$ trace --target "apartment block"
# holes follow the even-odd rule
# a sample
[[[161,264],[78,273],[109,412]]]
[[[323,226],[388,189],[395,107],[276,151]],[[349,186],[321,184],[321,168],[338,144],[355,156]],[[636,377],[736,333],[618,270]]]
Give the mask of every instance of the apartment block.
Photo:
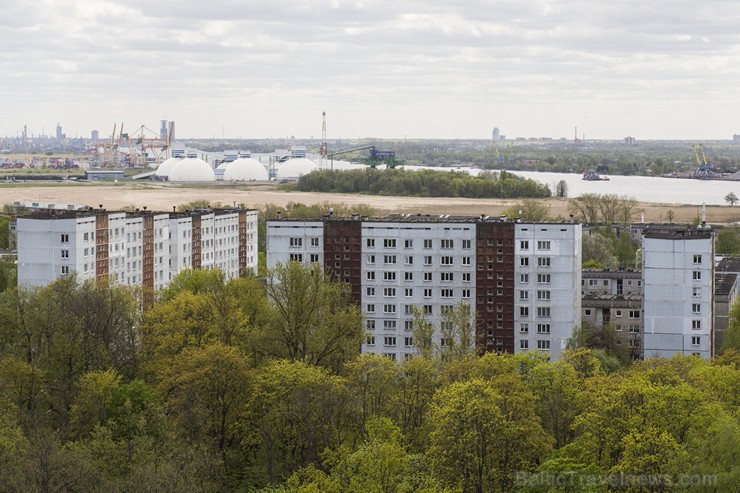
[[[155,290],[163,288],[182,269],[220,268],[228,278],[236,277],[245,269],[257,270],[257,211],[240,209],[206,210],[183,212],[120,211],[110,212],[103,209],[90,209],[70,211],[38,211],[17,217],[18,265],[18,283],[28,286],[42,286],[50,283],[59,277],[75,273],[80,280],[105,279],[128,285],[142,285]]]
[[[714,355],[713,325],[714,321],[714,233],[709,227],[697,226],[650,228],[643,232],[643,268],[644,354],[645,358],[660,356],[670,357],[676,354],[693,355],[709,358]]]
[[[486,217],[457,217],[430,215],[396,214],[379,219],[362,217],[338,218],[331,215],[312,220],[278,219],[267,222],[267,267],[291,261],[320,263],[332,276],[350,285],[353,300],[364,311],[367,335],[362,351],[386,354],[395,359],[406,358],[415,353],[412,331],[414,311],[418,310],[438,329],[446,323],[445,314],[460,304],[468,305],[474,314],[477,345],[480,351],[510,352],[532,350],[547,352],[553,359],[559,356],[580,316],[580,225],[569,223],[527,224]],[[433,337],[439,347],[447,345],[439,329]],[[532,328],[532,332],[521,332],[524,326]]]

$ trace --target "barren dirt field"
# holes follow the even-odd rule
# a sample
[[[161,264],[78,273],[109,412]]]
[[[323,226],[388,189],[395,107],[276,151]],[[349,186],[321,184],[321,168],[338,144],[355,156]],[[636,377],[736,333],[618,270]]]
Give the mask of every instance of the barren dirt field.
[[[309,204],[336,202],[348,204],[366,204],[378,209],[381,213],[400,212],[461,215],[498,214],[518,200],[447,198],[404,197],[294,192],[281,191],[270,185],[234,185],[230,184],[192,185],[157,184],[149,182],[138,184],[98,184],[0,185],[0,205],[17,201],[35,201],[51,203],[84,204],[97,207],[101,203],[108,211],[130,206],[141,208],[145,206],[150,210],[171,210],[173,206],[201,199],[228,204],[245,204],[249,207],[258,208],[266,204],[286,205],[291,202]],[[690,222],[700,214],[700,207],[695,205],[640,203],[640,209],[644,211],[646,222],[667,221],[667,211],[672,210],[674,214],[674,222]],[[740,206],[706,206],[707,221],[713,223],[726,223],[740,221]],[[547,198],[552,217],[568,217],[567,199]]]

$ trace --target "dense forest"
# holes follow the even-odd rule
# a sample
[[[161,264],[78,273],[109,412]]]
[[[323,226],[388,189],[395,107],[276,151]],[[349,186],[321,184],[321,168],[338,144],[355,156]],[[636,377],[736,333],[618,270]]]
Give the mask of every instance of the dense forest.
[[[483,172],[474,177],[465,172],[441,172],[433,170],[408,171],[401,169],[362,169],[360,170],[332,171],[328,170],[316,171],[300,178],[297,184],[289,186],[301,191],[343,193],[363,193],[375,195],[404,196],[485,198],[543,198],[552,195],[549,187],[530,179],[522,178],[508,172]]]
[[[603,351],[575,347],[560,361],[550,362],[536,352],[513,355],[477,355],[432,348],[409,360],[397,362],[383,356],[358,353],[365,334],[360,309],[350,304],[346,287],[331,281],[319,268],[293,263],[268,272],[265,280],[249,276],[226,281],[219,271],[184,271],[142,311],[145,293],[117,285],[81,283],[71,276],[34,290],[12,288],[0,293],[0,492],[389,492],[469,492],[738,491],[740,438],[740,353],[730,349],[712,362],[692,357],[654,359],[625,366]],[[734,309],[731,333],[740,331],[740,308]]]

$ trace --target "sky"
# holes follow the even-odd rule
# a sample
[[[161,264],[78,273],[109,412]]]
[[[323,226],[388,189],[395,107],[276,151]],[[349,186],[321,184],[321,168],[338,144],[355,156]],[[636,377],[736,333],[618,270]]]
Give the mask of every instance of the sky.
[[[89,136],[92,128],[110,136],[115,122],[132,131],[143,125],[157,132],[160,119],[175,120],[178,138],[321,138],[322,111],[326,111],[328,138],[436,138],[487,139],[495,126],[507,137],[573,137],[575,126],[586,139],[729,139],[740,130],[740,4],[735,0],[361,0],[197,0],[0,0],[0,136],[15,136],[27,123],[30,134],[52,133],[58,121],[68,136]]]

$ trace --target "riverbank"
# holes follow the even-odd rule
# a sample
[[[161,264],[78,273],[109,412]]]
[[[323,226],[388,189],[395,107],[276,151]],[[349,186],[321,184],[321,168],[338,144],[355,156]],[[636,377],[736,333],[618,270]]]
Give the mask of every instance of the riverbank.
[[[100,184],[40,186],[36,185],[4,187],[0,185],[0,203],[12,203],[16,201],[35,201],[51,203],[102,205],[110,210],[133,206],[141,209],[145,206],[150,210],[171,210],[173,206],[197,200],[207,200],[224,204],[245,204],[249,207],[257,208],[266,204],[285,206],[291,203],[315,204],[325,202],[339,202],[349,204],[367,204],[384,213],[397,212],[431,214],[470,215],[495,215],[519,201],[504,199],[483,199],[400,197],[299,192],[284,192],[269,184],[239,185],[219,184],[181,185],[148,182],[140,184],[104,185]],[[673,222],[690,222],[701,213],[701,206],[663,203],[640,202],[639,207],[645,214],[645,221],[652,222],[667,221],[669,211],[673,211]],[[730,206],[706,205],[707,220],[712,223],[727,223],[740,221],[740,206]],[[540,199],[549,203],[551,216],[568,218],[567,198]]]

